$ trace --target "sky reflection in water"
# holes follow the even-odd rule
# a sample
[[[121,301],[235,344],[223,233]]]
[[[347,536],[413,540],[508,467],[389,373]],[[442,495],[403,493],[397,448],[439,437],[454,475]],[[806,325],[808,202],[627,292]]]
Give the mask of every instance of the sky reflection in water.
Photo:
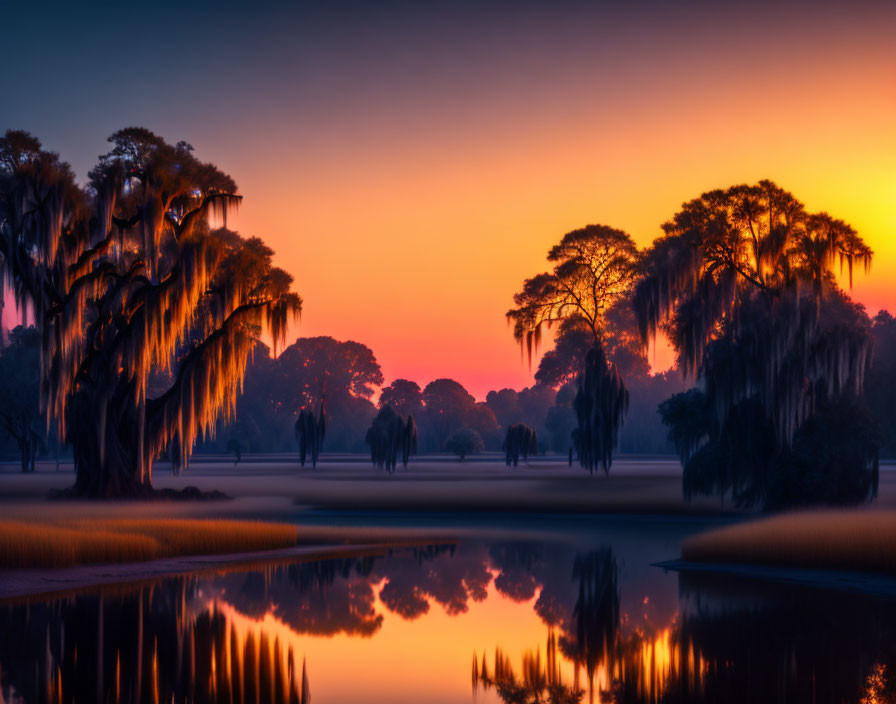
[[[731,578],[681,577],[648,566],[656,556],[633,545],[644,545],[642,534],[638,540],[502,539],[465,540],[461,544],[397,550],[388,554],[290,565],[257,571],[168,579],[147,587],[107,589],[100,593],[45,602],[0,606],[0,684],[4,701],[152,701],[299,702],[311,692],[315,702],[577,701],[657,702],[662,701],[860,701],[875,681],[886,683],[896,640],[896,608],[888,601],[804,589],[763,586]],[[646,544],[663,550],[662,528]]]

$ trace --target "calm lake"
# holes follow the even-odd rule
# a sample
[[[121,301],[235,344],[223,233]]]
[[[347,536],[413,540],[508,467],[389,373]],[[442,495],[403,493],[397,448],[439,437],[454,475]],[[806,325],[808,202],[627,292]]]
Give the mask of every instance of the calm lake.
[[[473,702],[858,702],[888,677],[887,666],[896,661],[896,604],[889,600],[811,589],[746,582],[743,578],[670,574],[650,564],[677,556],[682,538],[709,525],[692,519],[619,518],[481,526],[452,543],[379,551],[355,557],[168,579],[145,585],[103,589],[61,599],[0,605],[0,701],[5,702]]]

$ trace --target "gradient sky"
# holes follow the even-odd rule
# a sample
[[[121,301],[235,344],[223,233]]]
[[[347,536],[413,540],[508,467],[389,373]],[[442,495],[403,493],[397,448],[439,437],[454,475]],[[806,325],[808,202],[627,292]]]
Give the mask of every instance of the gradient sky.
[[[277,251],[277,262],[293,274],[306,305],[298,334],[357,339],[373,348],[388,382],[401,375],[424,384],[435,377],[454,377],[481,399],[490,388],[529,386],[531,377],[503,317],[523,279],[545,269],[545,253],[565,232],[592,222],[627,229],[641,246],[649,243],[681,203],[709,189],[771,177],[814,210],[825,210],[853,224],[877,252],[871,275],[858,277],[853,293],[872,313],[896,303],[896,2],[802,3],[600,2],[250,3],[97,3],[78,6],[0,1],[0,38],[4,59],[0,80],[0,126],[28,129],[85,175],[115,129],[139,123],[173,141],[184,139],[234,177],[246,199],[232,226],[263,238]]]

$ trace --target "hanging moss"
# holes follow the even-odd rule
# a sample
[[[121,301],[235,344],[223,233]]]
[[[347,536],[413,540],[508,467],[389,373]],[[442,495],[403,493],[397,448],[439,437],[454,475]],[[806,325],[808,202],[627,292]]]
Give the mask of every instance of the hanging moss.
[[[813,389],[821,383],[831,394],[849,385],[860,391],[870,353],[870,335],[854,329],[831,335],[818,313],[825,299],[839,294],[830,269],[838,262],[851,272],[855,263],[869,268],[873,253],[849,225],[824,213],[808,214],[797,199],[770,181],[709,192],[686,204],[663,228],[665,233],[645,256],[645,274],[636,286],[634,300],[643,341],[649,343],[660,326],[665,328],[677,350],[680,365],[686,374],[704,377],[721,425],[737,403],[756,396],[783,444],[789,444],[814,407]],[[729,355],[715,355],[710,363],[703,363],[710,346],[723,338],[731,344]]]
[[[288,322],[299,314],[302,299],[290,291],[291,276],[271,266],[272,252],[256,239],[245,240],[227,231],[210,231],[209,215],[222,215],[240,202],[234,181],[215,167],[197,160],[184,142],[172,147],[144,128],[128,128],[112,135],[113,148],[90,173],[89,189],[78,187],[69,167],[25,133],[8,132],[0,141],[0,275],[11,284],[18,307],[28,306],[42,335],[42,370],[41,401],[49,422],[55,417],[64,440],[74,448],[77,493],[105,495],[149,492],[153,459],[167,452],[177,468],[185,468],[196,439],[212,434],[219,421],[231,419],[247,362],[259,333],[267,332],[277,345],[282,342]],[[150,379],[169,378],[168,388],[150,390]]]
[[[502,448],[505,452],[505,460],[507,466],[517,467],[521,457],[525,462],[530,454],[535,455],[538,449],[537,437],[535,431],[526,424],[511,424],[507,430]]]
[[[586,356],[584,371],[579,375],[577,393],[573,403],[578,423],[573,439],[581,464],[593,474],[595,467],[601,467],[606,475],[609,471],[629,402],[629,395],[615,366],[607,361],[602,348],[598,346],[591,349]]]
[[[367,432],[365,440],[370,448],[372,463],[381,470],[385,468],[389,473],[394,473],[399,459],[406,469],[410,456],[417,453],[417,428],[413,416],[409,414],[405,420],[389,405],[385,405],[378,413]]]
[[[316,419],[311,409],[301,409],[294,427],[295,435],[299,445],[299,453],[300,463],[303,468],[309,456],[313,467],[316,467],[326,431],[326,422],[325,405],[322,400]]]
[[[604,350],[613,336],[608,321],[612,311],[629,306],[632,289],[640,273],[641,259],[636,246],[627,233],[604,225],[589,225],[568,233],[548,252],[548,261],[555,263],[552,271],[539,274],[525,281],[522,290],[513,296],[516,307],[507,312],[506,317],[513,325],[514,336],[527,356],[530,364],[539,344],[544,326],[562,325],[568,330],[577,328],[586,332],[588,342],[594,349],[588,353],[579,380],[580,391],[577,400],[578,428],[573,438],[583,465],[591,471],[598,465],[608,472],[628,401],[622,378],[615,366],[607,363]]]

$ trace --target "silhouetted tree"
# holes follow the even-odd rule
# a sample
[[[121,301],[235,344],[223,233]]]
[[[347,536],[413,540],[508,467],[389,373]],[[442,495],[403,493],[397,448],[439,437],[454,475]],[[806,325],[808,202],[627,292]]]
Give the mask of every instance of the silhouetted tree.
[[[886,311],[880,311],[873,321],[872,333],[874,340],[874,348],[871,367],[866,380],[864,392],[865,401],[872,416],[879,427],[882,445],[881,454],[886,457],[896,457],[896,319]]]
[[[870,266],[872,252],[850,226],[823,213],[810,215],[795,197],[767,180],[753,186],[745,185],[709,192],[686,204],[663,228],[666,235],[655,241],[646,258],[646,274],[636,288],[635,303],[643,340],[650,341],[658,326],[667,325],[684,373],[703,375],[722,424],[728,411],[742,400],[756,396],[772,421],[781,442],[787,444],[813,410],[816,386],[821,384],[832,396],[849,386],[860,392],[871,349],[869,332],[861,327],[843,327],[834,336],[822,323],[821,302],[838,291],[829,268],[838,260],[849,269],[851,281],[854,263]],[[716,356],[711,367],[703,364],[706,351],[721,333],[729,338],[732,356]],[[750,330],[749,338],[739,331],[745,324]]]
[[[579,376],[577,392],[573,404],[577,420],[577,427],[573,435],[574,444],[581,464],[593,474],[595,467],[599,466],[608,474],[614,450],[618,444],[620,428],[629,403],[629,395],[614,365],[608,365],[600,346],[593,348],[587,352],[584,372]]]
[[[275,371],[278,381],[278,393],[282,396],[289,395],[300,408],[315,406],[325,395],[330,405],[334,394],[346,394],[369,399],[383,382],[381,369],[371,349],[364,344],[351,340],[339,341],[327,336],[299,338],[279,355]],[[283,403],[288,406],[289,402],[284,398]]]
[[[556,391],[550,387],[542,384],[536,384],[530,387],[517,391],[507,388],[496,391],[489,391],[486,397],[486,404],[492,411],[498,423],[504,430],[505,437],[507,428],[515,423],[522,423],[531,427],[539,436],[548,437],[545,427],[545,422],[549,409],[553,406],[556,396]]]
[[[390,385],[382,389],[378,404],[381,409],[388,405],[392,407],[398,414],[403,416],[419,414],[423,404],[423,396],[419,385],[415,382],[405,379],[395,379]]]
[[[548,410],[545,420],[545,426],[552,447],[555,452],[566,454],[573,444],[573,433],[577,425],[577,420],[573,406],[576,391],[574,383],[568,383],[559,389],[556,396],[554,405]]]
[[[580,421],[607,423],[606,427],[598,429],[591,425],[579,426],[579,438],[602,438],[610,442],[596,459],[592,453],[579,454],[583,465],[593,472],[594,462],[598,461],[608,470],[624,416],[625,391],[621,376],[613,363],[606,360],[611,334],[607,315],[616,306],[625,306],[639,271],[639,256],[635,245],[627,233],[602,225],[591,225],[568,233],[548,253],[548,260],[556,263],[552,272],[545,272],[525,281],[522,290],[513,297],[517,307],[507,311],[507,316],[514,324],[514,336],[526,350],[530,360],[540,340],[543,325],[564,324],[561,333],[572,336],[575,329],[584,330],[590,337],[590,350],[576,372],[584,393],[606,392],[612,395],[605,399],[583,398],[581,405],[591,411],[576,414]],[[554,358],[548,366],[550,380],[560,382],[572,373],[568,365]],[[620,409],[619,413],[590,413],[599,409]],[[582,341],[579,336],[570,340],[570,348]]]
[[[326,416],[325,405],[322,400],[316,419],[312,410],[305,408],[300,411],[294,427],[296,438],[299,444],[299,455],[301,466],[304,467],[309,454],[313,468],[316,467],[323,441],[326,434]]]
[[[404,420],[390,405],[386,405],[379,411],[366,435],[366,441],[369,446],[373,463],[380,469],[386,468],[390,473],[394,473],[400,453],[402,465],[407,468],[410,455],[417,453],[417,429],[413,416],[409,415]]]
[[[357,452],[364,449],[364,434],[376,412],[376,408],[368,398],[382,378],[379,365],[369,347],[353,341],[341,341],[328,337],[298,338],[274,359],[268,347],[259,342],[247,367],[242,392],[237,400],[235,420],[219,428],[220,443],[204,442],[203,451],[224,451],[224,441],[232,432],[240,432],[249,452],[281,452],[294,450],[294,427],[298,414],[303,407],[316,408],[325,395],[327,418],[326,443],[329,451]]]
[[[559,324],[555,340],[554,348],[546,351],[540,361],[534,377],[537,382],[553,388],[558,388],[565,384],[574,382],[577,376],[581,373],[584,359],[588,351],[593,345],[593,337],[588,329],[573,318]]]
[[[249,354],[262,327],[269,330],[276,344],[283,339],[287,321],[298,313],[302,300],[290,290],[292,276],[271,265],[272,251],[258,239],[245,239],[224,230],[210,232],[206,218],[212,211],[223,215],[240,200],[234,181],[211,164],[198,161],[185,141],[172,146],[146,129],[128,128],[111,135],[112,148],[89,174],[89,188],[79,188],[69,167],[28,133],[8,131],[0,143],[0,245],[3,277],[11,283],[18,303],[29,306],[42,337],[42,403],[74,450],[77,493],[94,495],[137,494],[150,490],[152,461],[177,439],[184,466],[198,435],[213,432],[218,420],[230,418]],[[156,370],[171,371],[168,389],[150,396],[150,378]]]
[[[447,450],[457,455],[461,462],[465,460],[467,455],[476,454],[483,449],[483,441],[479,433],[472,429],[468,428],[461,428],[453,433],[447,440],[445,445]]]
[[[0,350],[0,428],[8,434],[19,448],[22,472],[34,472],[37,451],[44,442],[46,426],[41,417],[39,404],[40,390],[40,332],[34,327],[17,326],[10,333],[8,344]]]
[[[852,503],[873,498],[877,491],[879,435],[850,375],[848,359],[840,360],[842,377],[830,380],[810,377],[816,370],[804,370],[802,354],[837,354],[843,339],[852,339],[857,345],[852,351],[862,355],[863,339],[871,327],[864,310],[834,288],[827,290],[819,301],[812,295],[799,297],[794,314],[813,321],[812,350],[799,349],[788,353],[792,367],[785,365],[784,373],[764,383],[785,383],[788,374],[800,373],[807,387],[800,402],[812,406],[791,435],[782,437],[780,414],[767,408],[760,389],[720,410],[719,403],[726,404],[728,377],[752,373],[751,366],[780,332],[781,321],[776,321],[764,295],[750,298],[739,304],[736,327],[724,326],[701,354],[705,388],[675,395],[659,407],[684,465],[683,486],[686,499],[695,494],[718,494],[723,501],[727,495],[739,506],[760,505],[768,510],[819,503],[832,504]],[[777,395],[777,402],[787,402]]]
[[[530,454],[536,454],[538,449],[537,438],[535,431],[530,427],[524,424],[513,424],[508,427],[502,448],[505,452],[505,457],[506,465],[517,467],[521,456],[525,462]]]
[[[485,404],[476,402],[475,398],[457,381],[450,379],[437,379],[427,384],[422,393],[424,404],[421,426],[430,438],[429,446],[434,450],[445,451],[447,439],[456,431],[463,427],[475,430],[482,440],[497,435],[496,446],[500,443],[500,430],[491,409]]]

